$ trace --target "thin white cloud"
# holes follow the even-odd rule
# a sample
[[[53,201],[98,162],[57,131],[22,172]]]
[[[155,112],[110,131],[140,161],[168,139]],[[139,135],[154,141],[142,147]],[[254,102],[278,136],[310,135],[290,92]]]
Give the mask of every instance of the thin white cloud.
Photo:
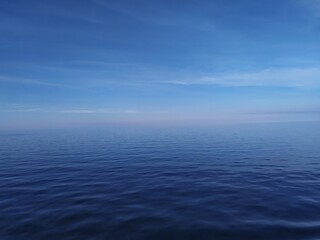
[[[96,4],[100,6],[127,16],[140,21],[144,21],[150,24],[165,26],[181,27],[188,28],[205,32],[214,32],[221,31],[214,22],[206,18],[202,13],[202,6],[201,4],[193,6],[192,11],[187,7],[185,9],[183,4],[181,8],[173,10],[170,6],[163,2],[159,1],[147,1],[143,3],[143,9],[138,2],[135,4],[124,4],[120,1],[111,3],[101,0],[91,0]]]
[[[135,114],[139,113],[139,111],[133,110],[124,110],[106,109],[69,109],[65,110],[62,110],[58,112],[64,113],[68,113],[83,114],[101,113],[105,113],[114,114],[118,113],[127,114]]]
[[[7,106],[3,106],[0,112],[36,112],[57,113],[62,113],[83,114],[92,114],[96,113],[107,114],[137,114],[141,112],[133,109],[116,109],[96,108],[79,108],[65,109],[49,108],[42,107],[42,108],[35,106],[31,106],[16,104],[12,104]]]
[[[89,113],[94,113],[98,112],[96,110],[80,109],[71,109],[69,110],[62,110],[59,112],[66,113],[81,113],[79,114],[86,113],[84,114]]]
[[[39,108],[22,108],[20,109],[7,109],[1,111],[3,112],[39,112],[43,110]]]
[[[104,61],[98,60],[80,60],[71,62],[70,63],[74,64],[83,65],[100,66],[131,66],[135,67],[139,66],[139,65],[135,63],[121,62]]]
[[[262,111],[246,112],[245,114],[259,115],[264,114],[270,114],[268,115],[277,114],[314,114],[319,115],[320,113],[320,108],[316,108],[312,109],[293,109],[295,110],[290,109],[286,109],[275,111]]]
[[[309,88],[320,87],[320,68],[291,68],[273,69],[271,68],[260,71],[246,72],[242,72],[230,74],[213,76],[205,76],[198,79],[182,81],[167,81],[163,83],[183,85],[214,85],[230,87],[264,87],[268,86],[283,87],[300,87]]]
[[[37,80],[39,79],[22,78],[16,77],[4,76],[0,76],[0,82],[11,82],[27,84],[42,85],[46,86],[59,87],[63,86],[65,85],[54,83],[48,82]]]

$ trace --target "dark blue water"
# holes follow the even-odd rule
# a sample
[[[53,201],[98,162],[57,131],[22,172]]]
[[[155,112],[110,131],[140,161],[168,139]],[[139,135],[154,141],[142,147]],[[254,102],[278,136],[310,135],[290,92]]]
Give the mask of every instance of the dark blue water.
[[[229,125],[212,127],[174,127],[152,128],[116,127],[107,129],[43,131],[16,131],[0,133],[0,240],[53,239],[249,239],[320,239],[320,123],[245,124],[236,126]]]

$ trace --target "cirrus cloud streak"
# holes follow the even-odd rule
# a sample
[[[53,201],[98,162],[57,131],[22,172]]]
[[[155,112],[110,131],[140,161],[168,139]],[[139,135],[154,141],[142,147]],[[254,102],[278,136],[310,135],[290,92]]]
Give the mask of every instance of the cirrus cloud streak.
[[[201,77],[197,79],[189,80],[166,81],[162,83],[182,85],[215,85],[229,87],[286,87],[309,88],[320,88],[320,68],[291,68],[275,69],[271,68],[259,71],[245,72],[241,72],[223,75],[209,75]]]

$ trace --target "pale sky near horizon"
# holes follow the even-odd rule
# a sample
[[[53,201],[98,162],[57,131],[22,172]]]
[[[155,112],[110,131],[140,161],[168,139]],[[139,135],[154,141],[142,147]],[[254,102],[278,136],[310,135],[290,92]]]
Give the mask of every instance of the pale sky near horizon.
[[[291,121],[320,120],[320,0],[270,0],[266,1],[248,0],[137,0],[133,1],[125,0],[110,1],[96,0],[2,0],[0,9],[0,129],[9,129],[121,123],[202,122],[247,121]]]

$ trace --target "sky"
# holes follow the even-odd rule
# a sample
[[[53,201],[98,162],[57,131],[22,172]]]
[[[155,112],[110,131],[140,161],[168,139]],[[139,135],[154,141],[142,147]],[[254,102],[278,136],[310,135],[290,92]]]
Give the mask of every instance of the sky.
[[[203,123],[249,121],[299,121],[320,120],[320,0],[270,0],[266,1],[246,0],[97,0],[2,0],[0,9],[0,129],[41,128],[67,126],[100,125],[115,123],[182,123],[186,122]]]

